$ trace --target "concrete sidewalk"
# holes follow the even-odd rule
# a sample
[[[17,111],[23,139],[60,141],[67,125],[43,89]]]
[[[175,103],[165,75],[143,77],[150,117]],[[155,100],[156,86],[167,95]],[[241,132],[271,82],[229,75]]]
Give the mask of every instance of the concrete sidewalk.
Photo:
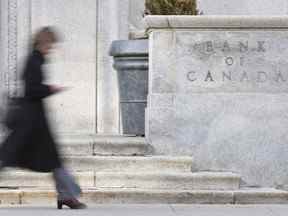
[[[288,205],[95,205],[86,210],[72,210],[68,209],[58,210],[53,206],[48,206],[44,207],[40,206],[26,206],[0,207],[0,216],[71,216],[79,216],[77,215],[86,216],[134,216],[288,216]]]

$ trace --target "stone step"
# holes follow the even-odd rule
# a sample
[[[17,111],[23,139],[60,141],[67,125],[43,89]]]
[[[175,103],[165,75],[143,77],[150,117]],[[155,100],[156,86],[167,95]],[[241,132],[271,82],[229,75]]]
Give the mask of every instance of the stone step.
[[[104,188],[131,188],[154,189],[164,189],[168,190],[172,188],[175,190],[234,190],[239,188],[240,180],[240,176],[236,174],[227,172],[223,173],[217,172],[208,172],[184,173],[95,173],[92,171],[88,172],[77,172],[73,174],[82,187],[94,187],[99,189]],[[50,187],[54,186],[51,174],[39,173],[24,171],[9,171],[1,173],[0,187]]]
[[[241,189],[232,191],[212,190],[181,190],[183,191],[175,190],[154,190],[132,189],[105,189],[97,190],[94,188],[84,188],[82,200],[89,205],[96,204],[173,204],[288,204],[288,192],[286,191],[268,188],[258,189]],[[16,190],[10,189],[0,189],[0,200],[2,205],[18,204],[39,205],[56,205],[56,196],[54,190],[42,188],[21,188]]]
[[[173,188],[173,190],[232,190],[239,189],[240,181],[240,176],[236,174],[228,172],[206,172],[184,173],[121,173],[109,173],[96,173],[96,179],[95,183],[96,188],[131,188],[154,189],[166,189],[168,190]]]
[[[192,166],[192,157],[157,156],[120,156],[119,156],[68,156],[64,158],[66,164],[71,170],[78,171],[92,170],[98,172],[160,172],[191,172]]]
[[[7,188],[14,187],[54,187],[54,182],[51,173],[39,173],[28,171],[16,170],[7,170],[9,171],[4,171],[0,173],[0,187],[9,187]],[[73,175],[78,183],[83,187],[94,187],[95,185],[95,175],[94,171],[88,171],[84,172],[77,172],[73,173]]]
[[[141,137],[116,136],[115,136],[71,136],[73,137],[60,138],[59,141],[63,155],[104,155],[111,156],[116,155],[121,156],[152,155],[153,151],[152,147],[146,142],[145,138]]]

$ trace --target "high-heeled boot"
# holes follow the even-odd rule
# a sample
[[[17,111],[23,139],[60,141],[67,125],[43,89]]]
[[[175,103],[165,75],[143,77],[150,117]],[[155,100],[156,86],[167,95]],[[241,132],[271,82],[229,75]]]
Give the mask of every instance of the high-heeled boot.
[[[62,209],[63,205],[65,205],[72,209],[84,209],[88,207],[83,203],[79,202],[77,199],[73,198],[72,199],[58,200],[57,203],[57,207],[58,209]]]

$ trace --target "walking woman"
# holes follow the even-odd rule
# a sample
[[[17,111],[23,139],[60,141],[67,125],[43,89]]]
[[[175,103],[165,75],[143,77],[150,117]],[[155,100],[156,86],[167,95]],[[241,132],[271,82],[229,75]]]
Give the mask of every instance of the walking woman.
[[[44,27],[35,34],[33,41],[33,49],[28,58],[24,69],[22,78],[24,82],[24,97],[18,101],[19,107],[13,117],[13,124],[8,125],[11,131],[0,147],[0,156],[1,168],[8,167],[17,167],[29,169],[38,172],[52,172],[55,183],[58,196],[58,209],[62,209],[62,206],[65,205],[73,209],[82,209],[87,206],[76,199],[80,195],[81,190],[71,175],[64,168],[59,154],[57,144],[54,139],[50,130],[48,120],[45,115],[45,108],[43,99],[49,96],[62,91],[65,88],[43,84],[44,76],[42,67],[45,62],[45,58],[50,52],[54,45],[59,39],[57,34],[52,27]]]

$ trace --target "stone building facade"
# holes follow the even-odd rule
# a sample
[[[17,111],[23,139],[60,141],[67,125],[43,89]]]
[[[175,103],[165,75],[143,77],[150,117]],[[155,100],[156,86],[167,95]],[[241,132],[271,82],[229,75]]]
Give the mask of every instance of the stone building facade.
[[[144,8],[144,0],[88,0],[84,2],[77,0],[1,0],[0,9],[1,9],[0,18],[1,24],[0,33],[1,59],[0,69],[1,93],[5,92],[13,95],[18,84],[19,77],[23,63],[28,50],[29,40],[36,29],[45,25],[55,25],[63,35],[63,40],[58,46],[56,51],[47,67],[49,71],[47,77],[49,82],[71,87],[71,90],[50,99],[50,108],[53,112],[52,119],[57,125],[57,130],[62,134],[92,134],[96,133],[117,134],[121,133],[121,128],[119,116],[117,77],[112,67],[112,59],[108,54],[110,45],[113,40],[130,38],[142,32],[145,28],[142,20]],[[222,0],[215,4],[209,0],[199,0],[198,8],[202,15],[221,14],[254,14],[261,15],[270,14],[285,15],[288,11],[288,4],[286,0],[264,1],[246,0],[241,2],[234,0]]]
[[[67,134],[76,132],[82,134],[101,133],[116,134],[121,133],[121,128],[119,118],[118,91],[116,74],[112,67],[112,60],[108,53],[111,42],[118,39],[127,39],[134,33],[145,29],[142,19],[144,8],[144,0],[108,0],[104,1],[96,0],[88,0],[84,2],[77,0],[50,0],[1,0],[1,26],[0,30],[1,62],[0,69],[1,92],[8,92],[15,95],[15,86],[18,82],[22,64],[27,54],[27,48],[29,44],[29,39],[34,31],[41,26],[48,25],[55,25],[62,33],[64,40],[59,46],[48,66],[49,70],[48,74],[49,82],[56,83],[73,87],[71,90],[58,96],[51,98],[52,119],[55,121],[59,132]],[[199,0],[198,9],[202,15],[221,14],[232,14],[239,15],[243,14],[256,15],[284,15],[288,13],[288,4],[286,0],[265,1],[245,0],[240,2],[235,0],[222,0],[213,5],[215,1],[207,0]]]
[[[50,58],[47,67],[47,82],[71,87],[71,90],[50,98],[48,102],[51,119],[54,123],[56,131],[62,136],[71,135],[106,134],[112,135],[121,134],[119,103],[119,93],[117,81],[117,75],[113,67],[112,57],[109,56],[109,51],[112,41],[122,39],[132,39],[142,34],[145,29],[143,20],[144,0],[13,0],[0,0],[0,87],[2,107],[5,103],[6,95],[15,95],[21,92],[21,83],[19,83],[23,62],[28,51],[29,41],[35,30],[42,26],[49,25],[56,26],[64,39],[59,43],[55,52]],[[241,0],[217,0],[217,5],[214,0],[198,0],[198,9],[202,16],[209,15],[288,15],[288,0]]]

